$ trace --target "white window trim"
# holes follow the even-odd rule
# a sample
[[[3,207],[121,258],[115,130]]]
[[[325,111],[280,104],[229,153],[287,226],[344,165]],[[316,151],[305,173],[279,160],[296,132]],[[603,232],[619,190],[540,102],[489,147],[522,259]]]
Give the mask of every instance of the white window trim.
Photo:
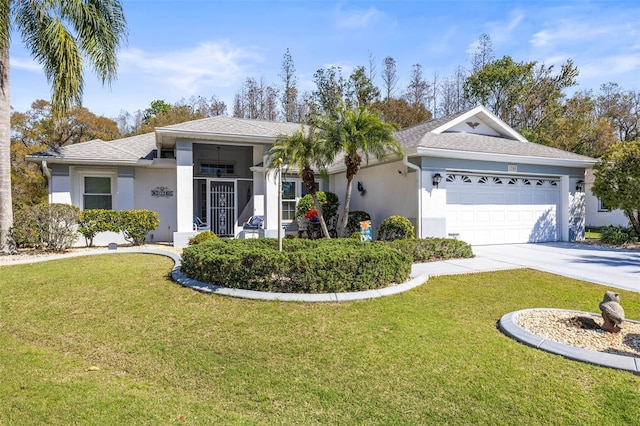
[[[295,196],[294,200],[287,200],[283,199],[282,202],[291,202],[295,200],[295,206],[297,207],[299,200],[303,197],[302,193],[303,189],[303,182],[301,177],[295,176],[296,177],[290,176],[283,176],[283,182],[295,182]],[[317,180],[316,182],[319,188],[318,191],[323,191],[323,180]],[[286,219],[288,220],[283,219],[282,222],[288,224],[293,222],[296,220]]]
[[[601,199],[598,198],[598,212],[609,212],[612,210],[606,207]]]
[[[117,198],[117,170],[78,170],[76,174],[76,181],[74,195],[75,200],[74,205],[78,206],[80,210],[84,210],[84,197],[85,193],[84,188],[85,177],[109,177],[111,184],[112,210],[117,210],[118,205]]]

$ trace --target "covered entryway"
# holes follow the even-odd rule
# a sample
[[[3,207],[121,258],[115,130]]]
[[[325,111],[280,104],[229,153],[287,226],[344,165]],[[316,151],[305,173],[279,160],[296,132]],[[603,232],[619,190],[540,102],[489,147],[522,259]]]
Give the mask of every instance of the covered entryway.
[[[560,182],[559,178],[487,175],[456,172],[447,174],[446,183],[447,204],[446,219],[446,229],[448,235],[475,245],[558,241],[560,237],[558,230],[557,212],[560,208]]]

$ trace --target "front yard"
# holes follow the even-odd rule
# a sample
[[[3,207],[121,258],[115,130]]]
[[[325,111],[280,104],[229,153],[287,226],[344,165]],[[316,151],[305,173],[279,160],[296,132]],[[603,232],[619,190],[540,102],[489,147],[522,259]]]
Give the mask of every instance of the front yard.
[[[553,307],[597,312],[604,287],[530,270],[519,270],[434,278],[415,290],[391,297],[340,304],[312,304],[252,301],[201,294],[177,285],[167,278],[173,262],[160,256],[137,254],[111,254],[0,268],[0,424],[511,424],[640,424],[640,376],[575,362],[521,345],[496,330],[496,322],[504,313],[530,307]],[[620,292],[627,318],[640,319],[640,293]]]

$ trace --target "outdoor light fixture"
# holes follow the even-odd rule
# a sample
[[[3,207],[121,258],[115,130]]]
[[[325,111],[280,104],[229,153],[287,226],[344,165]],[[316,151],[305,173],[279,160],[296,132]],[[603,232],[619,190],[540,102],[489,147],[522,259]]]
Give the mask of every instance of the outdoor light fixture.
[[[441,181],[442,177],[439,173],[435,173],[432,178],[432,183],[435,188],[438,188],[439,184]]]
[[[576,191],[579,192],[584,192],[585,187],[585,183],[583,180],[579,180],[576,185]]]
[[[364,196],[366,193],[367,192],[363,185],[364,184],[360,181],[358,181],[357,184],[357,189],[360,193],[361,196]]]

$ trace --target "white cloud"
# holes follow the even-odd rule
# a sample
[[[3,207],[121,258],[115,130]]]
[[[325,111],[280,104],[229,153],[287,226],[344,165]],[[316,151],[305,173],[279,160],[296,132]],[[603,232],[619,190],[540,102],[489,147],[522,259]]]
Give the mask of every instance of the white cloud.
[[[491,22],[487,24],[487,32],[491,37],[492,41],[497,44],[502,44],[507,42],[512,39],[512,34],[519,26],[526,16],[521,10],[514,10],[509,13],[508,20],[504,21]],[[469,46],[467,50],[468,54],[474,52],[478,44],[477,40]]]
[[[27,60],[12,57],[10,60],[10,65],[12,68],[25,70],[28,71],[43,72],[43,66],[31,59],[25,59]]]
[[[630,54],[626,55],[618,55],[606,57],[584,64],[580,68],[580,77],[587,79],[595,79],[614,76],[622,74],[635,72],[638,76],[640,73],[640,54]]]
[[[599,26],[594,22],[580,22],[569,20],[560,20],[554,23],[553,28],[546,28],[534,34],[529,42],[535,47],[554,47],[557,45],[586,42],[590,40],[600,39],[620,32],[620,28],[611,26]]]
[[[355,9],[346,11],[339,8],[336,11],[335,15],[336,27],[343,29],[361,29],[369,27],[383,18],[384,14],[374,7],[371,7],[365,10],[363,9]]]
[[[195,47],[177,51],[157,53],[147,52],[140,49],[127,49],[120,54],[121,72],[140,72],[152,79],[164,82],[187,94],[195,94],[205,87],[228,87],[235,84],[246,75],[249,63],[262,61],[261,57],[256,53],[256,49],[235,47],[227,41],[209,41],[201,43]]]

